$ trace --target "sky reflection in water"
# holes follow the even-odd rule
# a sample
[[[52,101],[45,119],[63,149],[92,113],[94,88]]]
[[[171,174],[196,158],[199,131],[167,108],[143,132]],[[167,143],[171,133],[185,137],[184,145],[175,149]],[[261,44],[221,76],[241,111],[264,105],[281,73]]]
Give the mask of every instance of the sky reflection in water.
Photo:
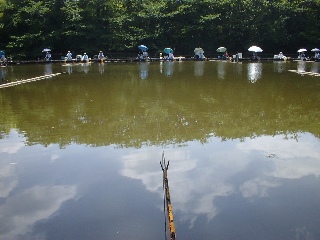
[[[167,158],[170,162],[169,173],[169,182],[176,221],[178,235],[184,239],[190,239],[201,231],[204,240],[214,236],[232,239],[232,234],[237,234],[239,239],[291,239],[298,237],[316,239],[320,234],[315,225],[319,218],[319,204],[320,143],[312,134],[302,133],[297,136],[263,136],[252,139],[225,141],[212,136],[205,145],[198,142],[189,142],[183,147],[166,146],[164,150]],[[72,145],[62,149],[54,145],[45,147],[38,145],[30,147],[23,146],[25,139],[14,130],[8,137],[0,140],[1,172],[1,192],[0,218],[2,223],[0,229],[3,239],[23,239],[31,236],[40,239],[52,239],[60,234],[51,232],[48,228],[49,223],[54,224],[56,219],[68,225],[70,220],[60,218],[66,214],[77,216],[81,199],[85,199],[84,206],[94,211],[98,209],[107,214],[100,220],[110,224],[110,211],[124,219],[117,219],[115,225],[102,224],[104,228],[103,234],[116,239],[145,239],[132,229],[146,227],[154,231],[145,230],[146,235],[155,239],[164,239],[159,235],[163,229],[162,214],[162,175],[159,164],[162,149],[158,147],[143,147],[139,149],[90,148],[79,145]],[[80,221],[67,230],[58,229],[70,237],[74,236],[97,237],[102,236],[90,230],[92,222],[87,222],[87,229],[81,229]],[[132,213],[132,208],[144,208],[156,215],[142,216],[134,210],[137,219],[142,218],[149,222],[139,224],[124,220]],[[132,189],[123,188],[125,199],[119,197],[118,189],[122,184],[128,184]],[[132,186],[131,180],[139,180],[147,192],[137,185]],[[114,195],[113,202],[105,199],[108,195]],[[95,196],[92,189],[97,189],[101,192]],[[156,194],[152,197],[148,197],[147,191]],[[141,203],[134,203],[137,198],[143,199]],[[256,227],[255,231],[249,230],[247,226]],[[103,186],[108,188],[107,195]],[[121,204],[122,200],[130,203]],[[143,195],[138,197],[136,191]]]

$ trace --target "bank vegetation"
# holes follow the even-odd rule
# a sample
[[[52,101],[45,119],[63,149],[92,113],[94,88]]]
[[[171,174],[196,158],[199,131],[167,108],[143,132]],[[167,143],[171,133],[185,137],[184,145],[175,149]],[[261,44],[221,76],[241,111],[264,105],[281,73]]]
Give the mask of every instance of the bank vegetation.
[[[309,48],[319,47],[320,31],[320,0],[314,0],[0,0],[0,46],[6,53],[18,58],[31,58],[39,55],[42,49],[48,47],[52,49],[53,53],[64,53],[68,50],[81,53],[85,51],[91,55],[99,51],[123,53],[136,52],[139,44],[147,45],[151,54],[156,54],[165,47],[171,47],[178,53],[183,54],[192,52],[195,47],[202,47],[207,52],[215,52],[216,47],[225,46],[230,52],[245,51],[252,45],[260,45],[266,52],[275,53],[282,51],[288,53],[295,53],[300,47]]]

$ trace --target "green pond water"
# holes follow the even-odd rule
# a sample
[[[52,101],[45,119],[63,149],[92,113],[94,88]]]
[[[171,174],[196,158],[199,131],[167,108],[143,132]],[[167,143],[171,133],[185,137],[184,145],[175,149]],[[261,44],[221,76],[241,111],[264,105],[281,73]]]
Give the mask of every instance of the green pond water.
[[[320,62],[252,62],[234,63],[219,61],[180,62],[60,64],[16,65],[0,69],[0,181],[0,239],[22,239],[52,240],[63,239],[101,239],[124,240],[165,239],[165,220],[163,200],[162,171],[159,163],[163,152],[170,163],[168,172],[170,191],[176,228],[177,239],[244,239],[320,239],[320,75]],[[54,75],[33,81],[23,81],[50,74]],[[5,87],[9,83],[21,83]]]

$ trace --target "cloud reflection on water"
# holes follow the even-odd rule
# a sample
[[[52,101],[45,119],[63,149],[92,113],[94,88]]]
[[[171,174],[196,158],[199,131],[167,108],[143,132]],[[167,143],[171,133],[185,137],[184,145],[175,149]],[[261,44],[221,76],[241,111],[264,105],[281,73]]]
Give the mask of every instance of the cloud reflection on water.
[[[18,236],[26,234],[30,230],[32,225],[41,219],[45,219],[50,216],[59,209],[62,203],[69,199],[72,199],[76,193],[76,186],[35,186],[35,187],[27,189],[20,193],[6,199],[6,203],[0,206],[0,219],[6,219],[6,221],[1,223],[0,230],[3,239],[13,239]]]
[[[288,211],[278,193],[274,195],[274,189],[280,191],[288,186],[288,181],[285,185],[283,180],[292,181],[304,186],[300,179],[307,176],[320,176],[320,142],[311,134],[307,133],[297,135],[290,135],[264,136],[239,140],[233,140],[223,141],[219,138],[211,137],[204,144],[197,141],[191,141],[182,146],[166,146],[165,150],[166,158],[170,163],[168,174],[174,213],[177,217],[179,227],[184,224],[194,229],[205,219],[213,224],[221,224],[221,215],[225,214],[224,205],[235,210],[245,202],[249,202],[244,206],[252,207],[249,203],[256,202],[256,206],[261,206],[261,199],[268,198],[268,202],[278,205]],[[83,146],[70,146],[66,156],[61,156],[62,152],[52,147],[46,148],[46,153],[35,162],[28,158],[28,162],[18,161],[16,165],[9,165],[10,159],[1,165],[2,200],[0,207],[0,219],[6,219],[6,223],[0,226],[1,235],[9,239],[19,236],[27,236],[30,231],[34,237],[45,232],[38,229],[39,222],[46,223],[50,226],[51,220],[64,221],[62,216],[78,214],[77,210],[72,211],[81,201],[75,201],[61,212],[62,217],[55,215],[66,200],[84,198],[93,199],[91,190],[96,189],[98,199],[90,200],[85,206],[92,210],[91,204],[104,203],[97,206],[96,211],[104,211],[101,216],[105,221],[110,219],[109,214],[120,215],[121,229],[130,226],[134,228],[136,223],[132,217],[132,203],[139,200],[122,198],[127,196],[134,197],[135,189],[130,190],[122,186],[133,186],[128,183],[134,181],[109,177],[111,189],[100,191],[99,186],[105,188],[108,176],[106,169],[111,167],[110,162],[102,160],[100,166],[98,161],[86,161],[91,154],[87,153],[87,157],[79,158],[84,153]],[[158,195],[158,202],[153,200],[161,214],[163,193],[162,186],[162,172],[159,164],[162,149],[158,146],[145,146],[138,149],[133,148],[116,150],[117,154],[122,161],[121,167],[113,169],[112,172],[120,171],[123,176],[141,181],[147,190]],[[20,154],[30,151],[39,150],[43,148],[26,147],[21,150]],[[292,198],[289,192],[284,195],[294,203],[299,205],[301,200]],[[79,225],[73,223],[74,229],[67,230],[77,232]],[[71,157],[78,157],[80,161],[66,161]],[[17,134],[12,134],[18,138],[17,142],[25,141]],[[21,168],[28,174],[21,176]],[[76,174],[69,176],[71,168]],[[108,209],[105,208],[104,202],[108,202]],[[20,177],[18,186],[16,177]],[[79,217],[86,218],[85,213]],[[99,151],[96,147],[90,150]],[[104,197],[99,198],[104,191]],[[245,220],[249,225],[251,220]],[[148,203],[151,199],[144,199]],[[262,212],[267,210],[262,207]],[[271,215],[277,214],[271,211]],[[65,222],[71,221],[72,217]],[[241,203],[237,206],[239,199]],[[106,232],[111,231],[111,227]]]
[[[16,174],[16,170],[17,166],[16,163],[16,159],[15,159],[11,157],[10,156],[16,153],[23,147],[24,147],[24,143],[19,141],[20,142],[16,142],[16,139],[20,137],[20,133],[19,135],[15,130],[11,130],[8,137],[7,137],[1,141],[0,148],[0,153],[5,154],[9,157],[0,161],[0,198],[7,198],[9,195],[18,184],[18,180]]]
[[[6,153],[11,154],[15,153],[25,145],[23,142],[16,142],[16,138],[19,138],[20,135],[16,130],[12,129],[9,134],[5,139],[1,141],[0,149],[0,153]]]
[[[308,175],[320,176],[320,145],[313,135],[305,133],[299,135],[299,143],[294,137],[286,139],[284,135],[270,136],[264,136],[253,139],[248,138],[243,141],[219,142],[219,139],[212,138],[209,143],[204,145],[194,142],[190,142],[187,148],[175,148],[165,149],[166,158],[171,162],[169,169],[169,182],[174,210],[181,213],[181,219],[187,221],[193,227],[197,219],[202,216],[206,216],[209,221],[219,214],[220,209],[216,204],[216,199],[241,192],[243,198],[264,198],[269,196],[269,189],[280,187],[282,179],[300,179]],[[154,149],[145,148],[123,157],[124,167],[121,173],[131,178],[140,179],[149,191],[157,191],[162,197],[162,186],[159,182],[161,177],[157,169],[147,169],[147,162],[155,153]]]
[[[9,195],[17,185],[18,184],[18,180],[16,174],[15,176],[16,165],[10,164],[5,163],[7,162],[1,162],[0,165],[1,172],[0,177],[0,198],[7,198]]]
[[[297,140],[295,136],[293,136],[287,140],[287,136],[279,135],[274,137],[270,136],[265,136],[257,138],[253,140],[246,140],[237,144],[237,148],[245,152],[251,152],[256,151],[273,163],[274,168],[266,175],[283,179],[298,179],[310,175],[320,176],[320,152],[319,143],[313,135],[306,133],[300,135]]]
[[[22,184],[18,174],[21,174],[21,168],[20,167],[23,163],[20,158],[15,155],[17,153],[25,147],[24,143],[25,139],[16,130],[12,129],[7,137],[0,142],[0,152],[4,156],[0,164],[0,199],[2,200],[2,204],[0,204],[0,216],[1,222],[0,229],[1,239],[17,239],[18,236],[22,236],[31,230],[33,224],[40,220],[48,218],[60,208],[62,203],[69,199],[73,199],[76,195],[76,186],[72,185],[56,185],[50,186],[41,184],[20,190],[15,189]],[[52,160],[57,159],[57,155],[52,155]],[[46,239],[44,236],[38,239]]]

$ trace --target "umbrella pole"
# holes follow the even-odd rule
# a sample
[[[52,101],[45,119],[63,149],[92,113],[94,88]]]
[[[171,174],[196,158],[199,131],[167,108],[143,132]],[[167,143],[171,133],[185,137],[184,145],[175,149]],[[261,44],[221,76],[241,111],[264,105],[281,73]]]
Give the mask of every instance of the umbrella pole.
[[[169,226],[170,236],[170,240],[175,240],[176,238],[175,227],[173,215],[172,206],[170,197],[169,186],[168,181],[167,172],[169,165],[169,160],[166,164],[165,156],[164,157],[164,151],[162,154],[162,159],[160,162],[161,167],[163,172],[163,184],[165,191],[165,200],[167,211],[167,215]]]

